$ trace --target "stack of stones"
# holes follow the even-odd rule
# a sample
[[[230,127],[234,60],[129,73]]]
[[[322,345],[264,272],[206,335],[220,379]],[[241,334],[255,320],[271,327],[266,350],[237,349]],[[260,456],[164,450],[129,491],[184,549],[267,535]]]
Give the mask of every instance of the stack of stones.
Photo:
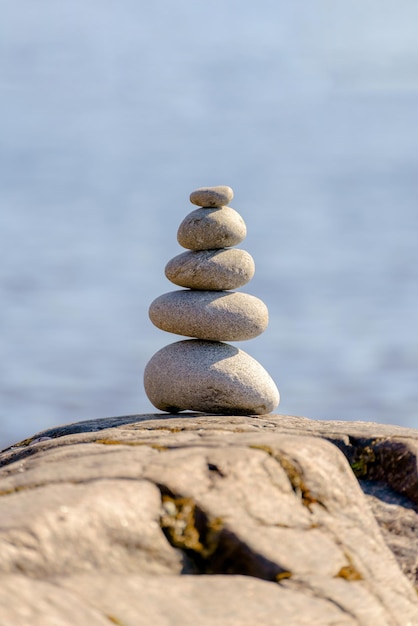
[[[165,269],[166,277],[174,284],[184,288],[161,295],[150,305],[149,316],[154,325],[163,330],[195,339],[182,340],[166,346],[154,355],[145,368],[144,385],[148,397],[156,408],[169,412],[188,410],[210,413],[241,414],[266,414],[276,408],[279,402],[279,393],[274,382],[262,366],[245,352],[224,342],[252,339],[262,333],[268,325],[268,309],[261,300],[246,293],[230,291],[242,286],[251,280],[254,274],[254,262],[249,252],[231,247],[240,243],[246,237],[246,226],[240,215],[232,208],[227,206],[233,197],[232,188],[225,186],[199,188],[190,195],[190,201],[199,207],[187,215],[178,229],[178,243],[188,250],[170,260]]]

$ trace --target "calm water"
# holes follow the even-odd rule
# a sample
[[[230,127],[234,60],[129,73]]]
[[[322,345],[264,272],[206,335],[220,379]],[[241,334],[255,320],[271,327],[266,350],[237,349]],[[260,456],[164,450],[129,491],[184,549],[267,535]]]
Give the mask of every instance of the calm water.
[[[233,206],[245,218],[249,234],[242,246],[253,255],[258,271],[245,290],[264,299],[270,310],[270,327],[261,337],[238,345],[259,360],[274,378],[283,396],[279,411],[321,419],[371,420],[418,427],[418,173],[418,40],[416,36],[418,5],[412,1],[354,0],[346,4],[332,1],[190,2],[86,1],[4,0],[0,28],[0,248],[1,392],[0,447],[53,425],[90,418],[154,411],[143,392],[142,371],[155,350],[179,338],[153,328],[146,313],[151,300],[172,288],[162,272],[167,261],[181,250],[176,241],[177,226],[191,209],[188,193],[199,185],[229,184],[236,190]]]

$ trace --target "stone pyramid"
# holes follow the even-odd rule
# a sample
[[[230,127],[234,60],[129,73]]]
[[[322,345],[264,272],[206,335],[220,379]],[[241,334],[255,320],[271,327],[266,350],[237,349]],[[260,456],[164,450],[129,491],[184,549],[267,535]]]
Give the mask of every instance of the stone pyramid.
[[[233,197],[232,188],[225,186],[199,188],[190,195],[190,201],[199,207],[187,215],[179,226],[177,238],[180,245],[188,250],[167,262],[165,276],[174,284],[183,288],[162,295],[152,302],[149,311],[150,319],[155,326],[168,332],[192,338],[173,343],[159,350],[147,364],[144,374],[144,386],[149,399],[155,407],[163,411],[176,412],[187,410],[220,414],[267,414],[278,406],[280,396],[274,381],[260,364],[245,352],[225,342],[246,340],[256,337],[266,329],[268,322],[268,309],[261,300],[247,293],[232,291],[248,283],[254,275],[254,261],[247,251],[232,247],[243,241],[246,235],[246,225],[237,211],[227,206]]]

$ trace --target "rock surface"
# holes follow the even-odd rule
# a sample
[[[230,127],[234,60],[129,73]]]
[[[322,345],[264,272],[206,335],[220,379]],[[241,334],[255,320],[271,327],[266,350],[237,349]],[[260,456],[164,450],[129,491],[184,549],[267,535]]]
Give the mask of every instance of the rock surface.
[[[170,333],[212,341],[239,341],[251,339],[262,333],[268,327],[268,309],[262,301],[254,296],[240,292],[189,290],[178,290],[161,295],[152,302],[149,308],[149,317],[155,326]]]
[[[158,409],[171,412],[189,410],[220,413],[266,414],[278,405],[280,397],[276,385],[264,368],[254,359],[244,351],[225,343],[209,341],[185,340],[165,346],[153,356],[145,368],[144,377],[144,387],[150,400]]]
[[[232,248],[214,250],[188,251],[176,256],[169,261],[165,268],[165,275],[172,283],[185,288],[208,290],[225,290],[236,289],[248,283],[254,275],[255,265],[252,256],[244,250]]]
[[[237,211],[230,207],[224,207],[220,209],[197,209],[189,213],[183,220],[178,228],[177,237],[178,243],[183,247],[192,250],[219,249],[237,245],[245,239],[247,233],[247,229],[244,220]]]
[[[78,624],[140,626],[245,625],[340,626],[416,626],[418,619],[416,580],[418,485],[417,459],[418,433],[414,430],[367,423],[320,422],[280,415],[247,416],[184,415],[147,415],[86,421],[45,431],[0,453],[0,623],[6,626],[62,626]]]

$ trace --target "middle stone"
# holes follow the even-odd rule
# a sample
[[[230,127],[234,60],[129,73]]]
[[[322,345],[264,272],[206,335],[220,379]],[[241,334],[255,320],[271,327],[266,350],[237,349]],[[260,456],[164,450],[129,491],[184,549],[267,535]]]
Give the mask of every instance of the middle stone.
[[[223,249],[216,249],[185,252],[171,259],[167,264],[165,270],[166,277],[172,282],[178,286],[201,290],[226,290],[235,289],[244,285],[250,281],[254,275],[255,267],[253,259],[249,253],[243,250],[235,248],[227,248]]]
[[[241,292],[178,290],[161,295],[152,302],[149,309],[149,317],[155,326],[170,333],[212,341],[238,341],[251,339],[264,332],[268,324],[268,309],[262,301],[254,296]]]

